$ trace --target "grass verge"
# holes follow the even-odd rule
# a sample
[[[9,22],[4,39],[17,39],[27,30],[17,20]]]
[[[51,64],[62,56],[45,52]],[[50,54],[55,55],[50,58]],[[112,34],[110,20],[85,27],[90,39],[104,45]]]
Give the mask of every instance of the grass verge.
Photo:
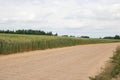
[[[97,75],[94,77],[90,77],[90,80],[120,80],[120,47],[118,47],[114,55],[111,59],[107,66],[104,68],[103,72],[102,72],[98,75]]]

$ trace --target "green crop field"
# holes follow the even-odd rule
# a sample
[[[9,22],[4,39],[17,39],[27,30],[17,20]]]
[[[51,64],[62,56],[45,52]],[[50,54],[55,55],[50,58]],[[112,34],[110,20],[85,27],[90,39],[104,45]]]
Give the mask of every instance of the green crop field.
[[[117,42],[120,41],[120,40],[116,40],[100,39],[89,39],[77,38],[65,37],[49,36],[32,35],[27,35],[11,34],[0,34],[0,54],[5,54],[16,53],[26,51],[37,50],[41,50],[51,48],[61,47],[70,46],[78,45],[83,44],[101,43]]]

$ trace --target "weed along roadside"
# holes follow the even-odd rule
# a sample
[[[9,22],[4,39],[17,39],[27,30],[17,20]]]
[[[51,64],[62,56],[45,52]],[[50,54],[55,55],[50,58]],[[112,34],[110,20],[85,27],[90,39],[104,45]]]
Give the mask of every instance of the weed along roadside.
[[[106,64],[106,66],[101,73],[97,75],[94,77],[90,77],[90,80],[120,80],[120,47],[118,47],[115,52],[113,56],[113,58],[112,56],[109,62],[107,66]]]

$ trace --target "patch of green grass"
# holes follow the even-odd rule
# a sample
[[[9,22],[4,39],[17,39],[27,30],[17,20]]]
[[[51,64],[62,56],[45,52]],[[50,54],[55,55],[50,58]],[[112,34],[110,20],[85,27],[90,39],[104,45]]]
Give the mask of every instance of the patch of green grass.
[[[114,55],[111,59],[111,63],[110,61],[109,65],[107,65],[103,72],[102,72],[98,75],[97,75],[94,77],[90,77],[90,80],[114,80],[112,79],[116,80],[120,80],[120,78],[119,76],[119,79],[117,79],[119,75],[120,76],[120,47],[118,48],[117,49]]]
[[[71,46],[83,44],[91,44],[95,43],[93,44],[100,43],[106,43],[115,42],[119,42],[120,40],[116,40],[112,39],[114,40],[104,39],[93,39],[77,38],[65,37],[49,36],[32,35],[27,35],[13,34],[0,34],[0,54],[8,54],[21,52],[26,51],[37,50],[41,50],[51,48],[63,47],[67,46]]]

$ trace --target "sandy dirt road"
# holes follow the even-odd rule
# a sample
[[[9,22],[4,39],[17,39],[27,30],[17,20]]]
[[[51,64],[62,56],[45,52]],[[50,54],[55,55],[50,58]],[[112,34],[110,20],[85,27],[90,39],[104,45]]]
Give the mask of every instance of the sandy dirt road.
[[[110,43],[106,44],[98,44],[86,45],[82,45],[70,47],[60,48],[54,49],[42,50],[27,52],[20,54],[15,54],[3,56],[0,56],[0,80],[89,80],[88,76],[92,76],[100,72],[101,71],[101,67],[105,64],[113,54],[113,52],[118,45],[120,45],[120,43]]]

